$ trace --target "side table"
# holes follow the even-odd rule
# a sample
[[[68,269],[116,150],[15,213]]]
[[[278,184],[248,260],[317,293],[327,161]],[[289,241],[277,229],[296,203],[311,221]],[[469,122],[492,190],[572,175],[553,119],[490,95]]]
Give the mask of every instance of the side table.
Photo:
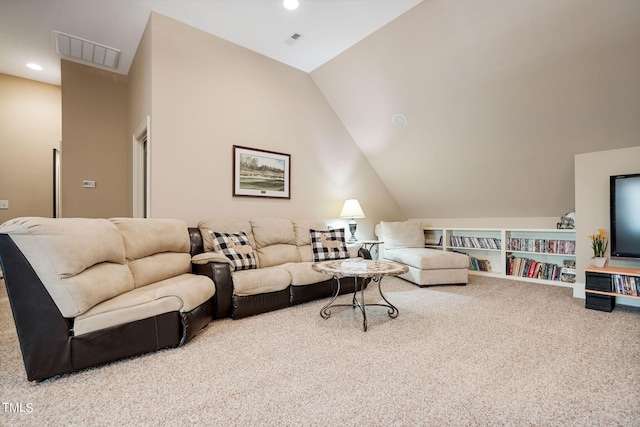
[[[359,243],[362,243],[364,248],[368,250],[371,254],[373,258],[374,254],[374,249],[375,251],[375,258],[373,259],[379,259],[379,245],[384,244],[384,241],[374,240],[360,240]]]

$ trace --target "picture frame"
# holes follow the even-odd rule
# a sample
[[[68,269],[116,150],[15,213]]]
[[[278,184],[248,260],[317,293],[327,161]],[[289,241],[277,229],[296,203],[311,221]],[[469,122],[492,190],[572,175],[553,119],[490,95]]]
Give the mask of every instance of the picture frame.
[[[233,197],[255,197],[289,199],[291,194],[290,187],[291,156],[288,154],[265,150],[233,145]]]

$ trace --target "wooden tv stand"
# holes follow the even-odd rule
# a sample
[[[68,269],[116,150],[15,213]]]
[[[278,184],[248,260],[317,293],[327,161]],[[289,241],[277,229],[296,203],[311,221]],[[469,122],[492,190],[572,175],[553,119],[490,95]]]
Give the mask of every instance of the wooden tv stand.
[[[620,293],[616,292],[612,284],[612,275],[618,275],[636,277],[640,277],[640,269],[636,268],[616,267],[603,267],[601,268],[590,266],[586,270],[586,289],[585,287],[586,298],[585,307],[597,310],[611,312],[615,306],[615,298],[620,297],[636,299],[640,299],[640,296]]]

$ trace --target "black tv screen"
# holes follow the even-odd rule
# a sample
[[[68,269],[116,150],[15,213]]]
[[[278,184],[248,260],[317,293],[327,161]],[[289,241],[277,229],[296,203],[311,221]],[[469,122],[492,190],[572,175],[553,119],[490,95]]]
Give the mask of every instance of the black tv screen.
[[[610,192],[611,246],[610,251],[612,257],[640,258],[640,173],[637,174],[610,176]]]

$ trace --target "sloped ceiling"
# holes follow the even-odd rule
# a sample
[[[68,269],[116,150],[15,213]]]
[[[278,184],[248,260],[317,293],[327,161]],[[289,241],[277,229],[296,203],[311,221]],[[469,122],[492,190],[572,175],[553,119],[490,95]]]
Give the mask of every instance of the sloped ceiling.
[[[295,11],[284,10],[281,0],[0,0],[0,72],[53,84],[60,84],[60,59],[54,48],[54,30],[114,48],[122,51],[118,65],[114,72],[127,74],[151,11],[154,11],[304,71],[309,72],[416,5],[423,0],[300,0],[300,7]],[[24,66],[29,62],[36,62],[43,66],[43,71],[33,71]],[[295,42],[290,38],[295,32],[303,36]]]
[[[515,2],[500,0],[427,0],[310,74],[408,217],[483,217],[560,216],[574,209],[574,154],[640,145],[640,3],[636,0],[565,0],[555,1],[521,0]],[[392,124],[394,114],[405,114],[408,123],[402,128]]]

